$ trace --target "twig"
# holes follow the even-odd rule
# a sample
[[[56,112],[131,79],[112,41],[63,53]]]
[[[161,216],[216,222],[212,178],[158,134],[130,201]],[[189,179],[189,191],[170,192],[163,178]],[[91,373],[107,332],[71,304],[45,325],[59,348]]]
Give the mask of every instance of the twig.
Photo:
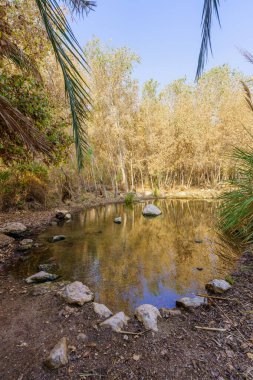
[[[139,332],[134,332],[123,331],[121,330],[116,332],[120,334],[133,335],[141,335],[149,331],[150,331],[150,329],[146,329],[148,330],[145,330],[141,332],[137,333]]]
[[[197,296],[202,297],[204,297],[210,299],[224,300],[231,301],[239,301],[235,298],[230,298],[215,296],[210,296],[206,294],[197,294]]]
[[[219,328],[209,327],[195,326],[196,329],[206,330],[209,331],[213,331],[224,332],[227,330],[224,328]]]

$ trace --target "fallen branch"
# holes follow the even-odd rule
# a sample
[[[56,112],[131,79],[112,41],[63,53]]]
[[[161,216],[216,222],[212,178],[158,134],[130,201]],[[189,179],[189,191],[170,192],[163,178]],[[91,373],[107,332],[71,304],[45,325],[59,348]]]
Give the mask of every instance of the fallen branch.
[[[227,330],[224,328],[220,328],[210,327],[206,327],[202,326],[204,327],[199,326],[195,326],[196,329],[206,330],[209,331],[213,331],[224,332]]]
[[[211,299],[223,300],[232,301],[239,301],[235,298],[229,298],[216,296],[212,296],[205,294],[197,294],[197,296],[206,298]]]

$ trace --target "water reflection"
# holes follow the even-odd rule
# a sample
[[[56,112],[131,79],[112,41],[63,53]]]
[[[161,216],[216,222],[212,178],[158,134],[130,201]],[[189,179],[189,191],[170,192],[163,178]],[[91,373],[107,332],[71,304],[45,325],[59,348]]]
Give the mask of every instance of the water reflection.
[[[233,264],[232,251],[222,243],[216,244],[217,236],[214,229],[216,203],[204,201],[188,201],[163,200],[155,202],[162,210],[162,215],[156,218],[144,218],[141,213],[145,204],[138,204],[131,208],[121,205],[110,205],[89,210],[75,216],[73,222],[61,226],[51,227],[38,239],[49,247],[47,251],[37,250],[32,255],[31,259],[23,263],[19,271],[22,275],[34,273],[37,269],[38,264],[53,260],[60,264],[63,279],[80,280],[92,288],[96,292],[96,301],[104,303],[114,311],[122,310],[129,312],[142,303],[151,303],[159,307],[165,306],[169,307],[174,305],[176,299],[183,295],[195,293],[203,288],[207,281],[217,276],[224,276]],[[48,237],[57,234],[66,234],[67,240],[53,244],[47,243]],[[117,216],[122,216],[122,225],[113,224],[113,219]],[[195,240],[203,240],[199,245]],[[204,268],[200,272],[197,268]]]

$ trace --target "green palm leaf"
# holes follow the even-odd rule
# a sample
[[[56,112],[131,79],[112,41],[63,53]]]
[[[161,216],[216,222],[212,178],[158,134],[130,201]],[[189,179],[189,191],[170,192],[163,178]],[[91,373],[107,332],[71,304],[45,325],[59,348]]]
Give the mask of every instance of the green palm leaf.
[[[211,30],[213,17],[213,12],[217,18],[220,26],[219,10],[220,0],[204,0],[202,15],[202,37],[200,50],[198,59],[198,63],[196,75],[196,80],[200,77],[203,71],[205,65],[208,57],[209,48],[212,54],[211,34]]]
[[[79,170],[83,167],[84,154],[88,148],[86,127],[86,123],[91,104],[91,100],[88,86],[79,71],[75,63],[76,61],[81,69],[88,71],[88,66],[84,58],[82,50],[72,31],[70,26],[57,1],[55,0],[36,0],[48,37],[51,43],[58,61],[61,67],[64,79],[66,94],[69,100],[73,124],[73,132],[76,149]],[[65,0],[65,2],[71,6],[74,11],[81,13],[85,10],[90,10],[96,4],[90,1],[74,0]]]

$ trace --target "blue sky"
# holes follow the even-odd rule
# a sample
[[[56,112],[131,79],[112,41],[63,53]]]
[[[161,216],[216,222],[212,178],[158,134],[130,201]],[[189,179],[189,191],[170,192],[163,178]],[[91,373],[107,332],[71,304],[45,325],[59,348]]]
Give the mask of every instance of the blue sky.
[[[94,36],[99,37],[103,42],[108,43],[115,47],[127,46],[140,56],[141,62],[135,69],[134,76],[142,83],[151,78],[157,80],[162,86],[174,80],[186,76],[190,82],[194,80],[199,50],[201,33],[200,24],[203,0],[195,0],[97,0],[97,7],[95,11],[90,13],[88,18],[75,20],[71,23],[74,31],[82,46]],[[221,0],[220,16],[222,25],[221,30],[215,20],[212,35],[214,57],[210,56],[206,69],[219,65],[227,63],[232,67],[240,70],[249,75],[253,74],[253,66],[246,62],[237,48],[245,48],[253,53],[253,0]]]

